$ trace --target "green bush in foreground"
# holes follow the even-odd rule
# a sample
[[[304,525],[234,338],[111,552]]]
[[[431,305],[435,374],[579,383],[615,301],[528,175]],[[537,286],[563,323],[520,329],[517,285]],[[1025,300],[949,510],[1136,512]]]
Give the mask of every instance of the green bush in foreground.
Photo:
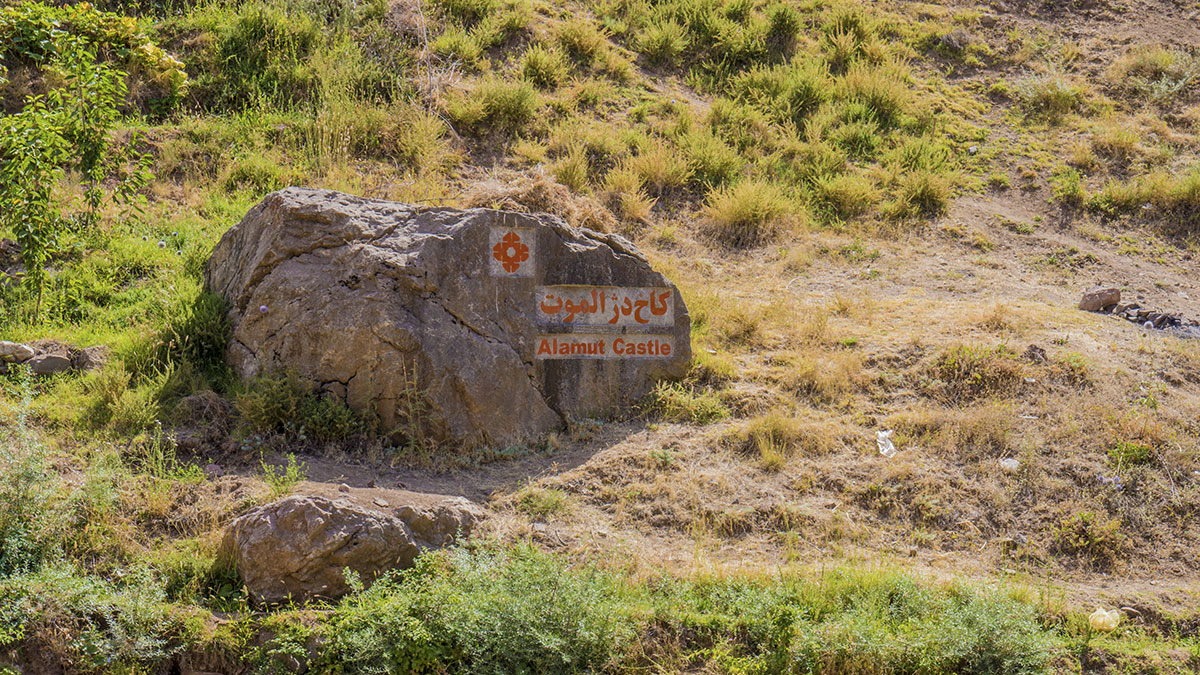
[[[1044,672],[1053,638],[1040,628],[1032,609],[994,594],[981,594],[961,587],[927,588],[902,575],[877,572],[832,572],[815,579],[794,576],[686,581],[667,578],[634,585],[595,570],[567,568],[563,561],[528,546],[470,554],[462,550],[424,556],[415,570],[382,581],[342,602],[324,629],[329,640],[321,666],[346,673],[443,672],[468,673],[561,673],[638,670],[659,658],[673,659],[689,654],[692,664],[708,663],[714,672],[761,673],[853,672],[1018,674]],[[653,643],[661,635],[676,636],[664,644]]]
[[[568,570],[563,561],[526,547],[505,551],[492,551],[470,554],[462,551],[422,557],[415,570],[383,581],[341,603],[330,621],[327,660],[348,673],[449,672],[460,673],[560,673],[596,671],[611,663],[636,636],[615,580],[597,572]]]

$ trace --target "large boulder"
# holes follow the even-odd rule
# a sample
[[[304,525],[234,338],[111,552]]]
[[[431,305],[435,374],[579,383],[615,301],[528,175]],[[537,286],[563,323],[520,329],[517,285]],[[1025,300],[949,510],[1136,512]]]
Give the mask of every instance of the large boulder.
[[[658,379],[684,376],[690,360],[690,317],[678,292],[628,240],[569,226],[556,217],[483,209],[429,208],[357,197],[330,191],[291,188],[270,194],[220,239],[204,272],[207,288],[227,299],[233,331],[227,358],[242,378],[283,368],[293,370],[362,411],[374,411],[384,428],[470,445],[514,445],[530,441],[574,418],[608,413],[643,395]]]
[[[420,551],[449,545],[461,537],[466,538],[486,513],[464,498],[450,498],[431,503],[420,502],[389,507],[378,506],[387,502],[378,499],[372,504],[350,495],[335,499],[317,495],[293,495],[254,509],[233,520],[226,530],[222,544],[222,558],[235,567],[252,600],[260,605],[338,598],[349,592],[343,570],[352,569],[367,586],[386,571],[411,567]]]
[[[251,598],[258,604],[274,604],[288,601],[303,602],[316,598],[335,599],[349,592],[343,571],[349,567],[368,583],[384,571],[411,566],[419,551],[409,528],[401,520],[380,512],[364,509],[346,501],[306,496],[291,496],[255,509],[235,519],[227,529],[222,546],[223,558],[233,563]]]

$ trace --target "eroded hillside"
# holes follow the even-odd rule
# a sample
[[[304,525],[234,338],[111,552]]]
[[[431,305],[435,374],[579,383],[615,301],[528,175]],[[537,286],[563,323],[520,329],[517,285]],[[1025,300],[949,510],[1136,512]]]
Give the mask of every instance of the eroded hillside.
[[[47,254],[40,294],[29,282],[29,247],[0,246],[0,340],[108,346],[112,355],[101,369],[30,380],[15,372],[1,378],[8,522],[54,522],[41,536],[0,524],[0,594],[31,619],[0,640],[17,672],[102,669],[95,653],[149,673],[163,663],[234,673],[294,665],[349,672],[655,669],[660,672],[1077,672],[1192,672],[1199,662],[1195,611],[1200,573],[1200,340],[1075,308],[1087,287],[1112,284],[1143,307],[1200,320],[1196,236],[1200,231],[1200,9],[1177,3],[838,3],[782,0],[323,2],[246,2],[68,7],[12,4],[1,13],[3,122],[19,130],[36,97],[78,80],[45,45],[80,34],[98,60],[130,73],[107,135],[132,149],[102,170],[71,164],[55,181],[51,200],[65,220]],[[404,430],[388,430],[279,373],[237,383],[224,364],[224,307],[201,289],[201,270],[217,239],[268,191],[299,184],[419,204],[549,211],[575,225],[626,235],[680,288],[693,317],[694,366],[683,382],[665,383],[626,415],[577,421],[537,445],[460,454]],[[489,509],[476,557],[463,550],[336,605],[252,613],[234,575],[216,561],[220,536],[231,517],[287,492],[402,503],[409,492],[465,496]],[[385,658],[365,636],[404,636],[414,626],[455,637]],[[556,620],[489,632],[469,608]],[[1118,632],[1093,635],[1084,617],[1097,606],[1127,608]],[[959,643],[951,627],[913,648],[910,630],[926,625],[971,627]],[[42,559],[68,561],[74,582],[36,572]],[[515,648],[482,635],[560,636]],[[36,243],[11,214],[0,237]],[[537,596],[540,579],[566,579],[562,595]],[[405,629],[371,623],[386,614],[413,618]],[[895,455],[881,455],[876,436],[890,429]],[[52,588],[50,608],[22,588]],[[115,631],[95,615],[134,617]],[[563,661],[521,660],[525,648]],[[49,490],[28,498],[31,474]],[[990,631],[1012,640],[979,646]]]

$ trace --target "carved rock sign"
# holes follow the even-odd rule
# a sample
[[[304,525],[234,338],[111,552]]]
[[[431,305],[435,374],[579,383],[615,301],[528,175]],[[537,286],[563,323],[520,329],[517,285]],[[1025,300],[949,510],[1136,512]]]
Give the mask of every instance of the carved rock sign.
[[[417,391],[427,432],[440,439],[491,445],[519,444],[562,426],[567,416],[578,418],[612,411],[643,395],[656,380],[684,376],[690,361],[690,317],[679,293],[626,239],[570,227],[556,217],[489,210],[430,209],[324,191],[290,188],[269,195],[220,240],[204,273],[208,287],[228,300],[233,331],[228,360],[242,377],[282,368],[292,369],[361,410],[374,410],[386,428],[403,427]]]

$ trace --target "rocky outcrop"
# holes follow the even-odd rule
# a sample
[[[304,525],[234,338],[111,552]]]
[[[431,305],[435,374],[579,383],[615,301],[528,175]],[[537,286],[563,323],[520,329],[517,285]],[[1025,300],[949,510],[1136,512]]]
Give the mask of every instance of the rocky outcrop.
[[[574,418],[610,412],[643,395],[657,379],[683,376],[690,361],[690,319],[679,292],[625,238],[570,227],[556,217],[483,209],[426,208],[323,191],[292,188],[269,195],[221,238],[204,272],[207,287],[227,300],[233,331],[228,358],[242,378],[277,369],[290,369],[361,410],[377,414],[382,427],[470,445],[515,445],[530,441]]]

